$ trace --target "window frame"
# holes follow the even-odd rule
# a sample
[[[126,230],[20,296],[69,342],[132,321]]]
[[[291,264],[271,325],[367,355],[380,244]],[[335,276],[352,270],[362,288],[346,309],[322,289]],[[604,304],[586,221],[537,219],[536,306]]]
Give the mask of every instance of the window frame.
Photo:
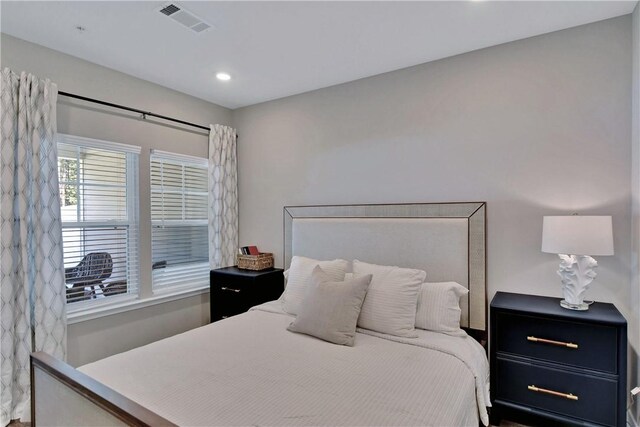
[[[192,167],[204,169],[208,182],[209,162],[207,158],[186,155],[155,149],[151,149],[149,160],[149,174],[150,178],[149,185],[151,236],[151,259],[153,264],[154,229],[167,226],[174,227],[197,227],[201,226],[207,228],[207,257],[206,261],[181,265],[164,267],[162,272],[170,271],[174,274],[196,267],[207,271],[199,281],[192,283],[180,283],[169,285],[157,283],[153,268],[151,274],[151,288],[154,295],[161,295],[197,289],[209,286],[209,274],[210,268],[209,263],[208,230],[209,220],[208,216],[209,204],[209,196],[208,185],[206,191],[197,191],[189,190],[185,180],[185,167]],[[174,189],[164,190],[163,186],[154,186],[153,162],[165,162],[182,167],[181,174],[181,187],[179,191]],[[181,205],[181,219],[164,219],[154,219],[153,199],[155,195],[167,194],[180,195]],[[186,219],[186,200],[188,195],[206,196],[205,210],[207,217],[203,219]],[[164,181],[162,175],[159,180]]]
[[[87,230],[114,227],[121,227],[125,229],[127,235],[125,252],[127,257],[126,269],[127,287],[127,293],[106,297],[68,303],[65,296],[66,311],[69,318],[97,311],[102,311],[107,307],[129,303],[140,298],[142,286],[140,272],[140,227],[139,204],[140,199],[139,170],[141,147],[132,145],[66,134],[58,133],[56,139],[58,158],[69,158],[60,154],[60,144],[75,147],[78,170],[76,177],[76,184],[78,203],[76,221],[61,221],[61,229],[80,229],[83,235]],[[106,185],[104,187],[124,189],[125,193],[126,213],[126,220],[119,219],[109,220],[79,220],[82,200],[80,190],[82,186],[80,160],[79,149],[93,149],[116,152],[120,154],[125,154],[125,185]],[[132,252],[137,259],[135,263],[130,263]],[[130,292],[129,284],[133,281],[134,287]],[[82,242],[84,248],[85,242],[83,237]]]

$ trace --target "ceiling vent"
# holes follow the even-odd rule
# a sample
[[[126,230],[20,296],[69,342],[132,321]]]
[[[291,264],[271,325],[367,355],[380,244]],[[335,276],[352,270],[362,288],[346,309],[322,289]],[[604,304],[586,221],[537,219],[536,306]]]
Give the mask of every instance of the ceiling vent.
[[[164,6],[157,10],[167,16],[184,26],[195,32],[200,33],[212,27],[212,26],[183,8],[173,3]]]

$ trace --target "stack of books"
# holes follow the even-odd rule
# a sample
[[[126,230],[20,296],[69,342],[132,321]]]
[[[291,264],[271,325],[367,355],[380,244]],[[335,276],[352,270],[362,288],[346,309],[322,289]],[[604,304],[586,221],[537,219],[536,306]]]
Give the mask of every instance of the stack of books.
[[[258,250],[257,246],[253,245],[255,246],[244,246],[239,248],[238,250],[238,254],[241,255],[259,255],[260,253]]]

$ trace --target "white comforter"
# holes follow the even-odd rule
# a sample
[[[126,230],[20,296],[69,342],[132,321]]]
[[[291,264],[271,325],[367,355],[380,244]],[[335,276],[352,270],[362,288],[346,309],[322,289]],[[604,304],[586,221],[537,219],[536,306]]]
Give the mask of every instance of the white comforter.
[[[478,426],[478,416],[487,426],[488,382],[488,363],[483,348],[474,340],[419,330],[419,338],[405,339],[359,329],[354,347],[339,346],[285,330],[293,318],[281,311],[279,303],[273,302],[256,307],[249,312],[81,367],[81,371],[173,422],[183,426],[245,425],[376,425]]]

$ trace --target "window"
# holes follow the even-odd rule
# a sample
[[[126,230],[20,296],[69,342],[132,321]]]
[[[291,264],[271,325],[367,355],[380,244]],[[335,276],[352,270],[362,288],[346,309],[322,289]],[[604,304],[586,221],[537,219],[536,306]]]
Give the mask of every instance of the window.
[[[137,207],[138,203],[138,167],[139,147],[59,134],[58,156],[59,191],[61,206],[64,259],[67,303],[79,309],[87,305],[105,301],[114,301],[128,297],[137,296],[139,281],[139,240]]]
[[[196,287],[209,285],[208,224],[208,159],[180,155],[153,150],[151,156],[151,204],[152,238],[153,290],[160,290],[179,287]]]

